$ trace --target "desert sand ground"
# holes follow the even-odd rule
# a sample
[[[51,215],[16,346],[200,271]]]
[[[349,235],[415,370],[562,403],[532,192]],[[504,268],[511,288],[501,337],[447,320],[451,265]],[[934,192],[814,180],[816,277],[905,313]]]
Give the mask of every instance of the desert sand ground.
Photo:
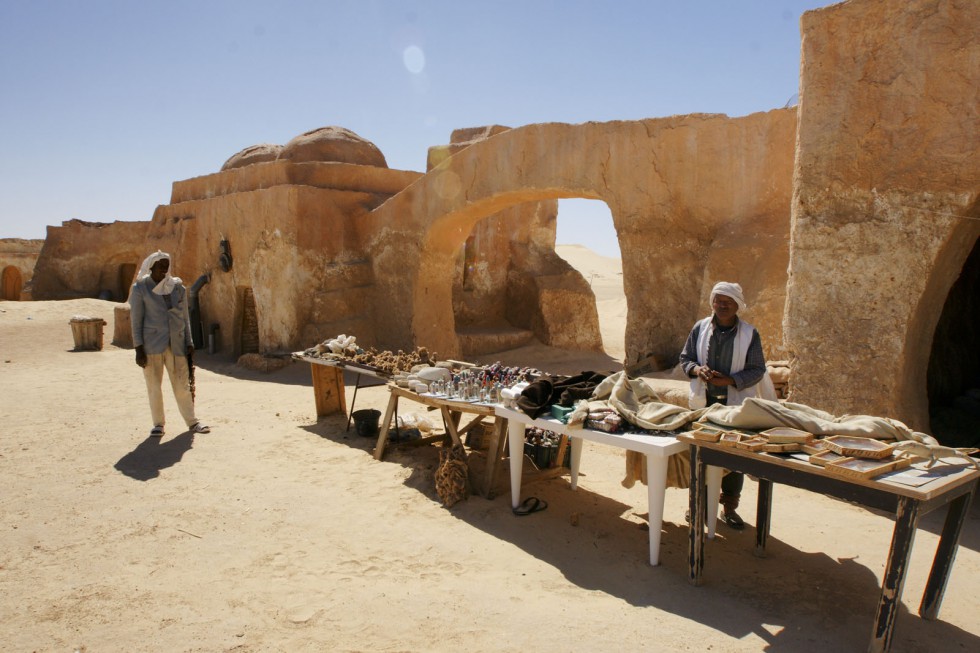
[[[755,484],[747,481],[743,513],[750,525],[740,534],[719,525],[719,537],[709,542],[703,587],[687,583],[686,490],[668,489],[660,567],[648,566],[645,487],[625,488],[622,452],[586,443],[579,489],[571,492],[567,477],[527,479],[522,492],[548,501],[547,510],[518,518],[511,513],[507,474],[501,469],[492,501],[473,496],[448,510],[438,502],[432,481],[437,458],[435,447],[391,447],[381,463],[372,457],[373,440],[348,431],[341,415],[316,420],[308,365],[295,363],[271,374],[244,370],[220,355],[198,354],[197,407],[213,433],[194,436],[184,429],[169,395],[167,436],[150,440],[145,388],[132,351],[110,345],[114,305],[97,299],[0,304],[0,651],[16,651],[767,651],[866,650],[893,523],[876,512],[790,488],[776,487],[768,558],[753,557]],[[973,506],[938,621],[927,622],[916,614],[942,523],[941,510],[926,516],[918,533],[894,641],[894,651],[980,651],[980,511]],[[587,356],[530,346],[508,356],[553,372],[612,367],[619,356]],[[74,353],[69,320],[79,314],[107,319],[104,350]],[[359,390],[356,408],[384,408],[388,392],[381,386]]]

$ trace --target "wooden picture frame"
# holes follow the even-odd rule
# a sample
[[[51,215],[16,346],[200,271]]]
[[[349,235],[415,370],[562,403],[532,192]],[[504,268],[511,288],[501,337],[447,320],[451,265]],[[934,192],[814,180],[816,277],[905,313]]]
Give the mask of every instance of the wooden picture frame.
[[[734,444],[735,447],[741,449],[756,452],[762,451],[764,447],[769,443],[762,438],[758,437],[748,438],[749,439],[742,438]]]
[[[801,451],[801,443],[792,442],[786,443],[776,443],[768,442],[761,450],[768,453],[788,453]]]
[[[718,442],[722,436],[723,432],[721,431],[712,431],[704,430],[697,428],[689,432],[689,435],[696,440],[714,443]]]
[[[830,451],[829,445],[823,439],[815,439],[813,441],[801,444],[801,450],[804,452],[812,455]]]
[[[809,442],[814,439],[814,435],[808,432],[790,427],[774,427],[761,432],[760,435],[764,437],[772,444],[799,443]]]
[[[888,459],[876,459],[851,457],[825,464],[825,469],[849,477],[861,479],[870,479],[885,473],[910,466],[911,462],[908,458],[902,457],[898,458],[892,457]]]
[[[742,435],[738,433],[734,432],[723,432],[720,437],[719,444],[732,447],[736,446],[742,439]]]
[[[824,467],[829,463],[843,460],[847,457],[829,450],[809,455],[809,463],[822,467]]]
[[[877,439],[854,436],[840,435],[833,435],[824,439],[831,450],[843,456],[850,457],[876,459],[882,459],[891,455],[895,444],[887,444]]]

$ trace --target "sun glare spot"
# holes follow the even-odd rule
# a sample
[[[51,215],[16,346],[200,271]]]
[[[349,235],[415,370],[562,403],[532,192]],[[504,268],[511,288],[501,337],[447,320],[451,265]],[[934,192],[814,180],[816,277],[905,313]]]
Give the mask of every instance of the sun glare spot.
[[[406,48],[403,52],[403,62],[407,70],[414,74],[419,74],[425,69],[425,55],[421,48],[413,45]]]

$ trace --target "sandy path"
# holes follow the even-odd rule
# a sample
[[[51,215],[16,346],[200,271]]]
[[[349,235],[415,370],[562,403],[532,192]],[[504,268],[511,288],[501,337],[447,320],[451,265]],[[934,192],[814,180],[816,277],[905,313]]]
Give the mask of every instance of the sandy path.
[[[168,434],[160,443],[147,438],[149,419],[142,379],[131,352],[109,345],[101,352],[73,352],[69,320],[76,313],[103,316],[112,334],[112,304],[93,300],[0,304],[0,651],[498,651],[631,650],[752,651],[865,650],[892,525],[888,518],[836,501],[777,486],[769,559],[753,558],[754,531],[727,532],[709,544],[704,587],[687,585],[685,490],[668,490],[660,568],[646,565],[645,488],[622,488],[623,459],[615,450],[586,445],[580,490],[571,492],[566,478],[529,482],[524,491],[549,501],[548,510],[520,519],[510,513],[506,474],[499,475],[495,500],[473,497],[448,511],[437,502],[433,488],[434,448],[394,448],[382,463],[370,456],[371,441],[345,432],[343,418],[314,419],[308,368],[297,363],[270,375],[244,371],[217,357],[199,356],[198,410],[214,428],[210,435],[182,434],[174,403],[168,398]],[[980,651],[976,605],[980,604],[980,512],[973,507],[939,621],[926,623],[916,613],[942,519],[933,513],[918,534],[895,641],[894,651]],[[384,407],[383,387],[360,390],[357,407]],[[746,506],[755,505],[754,483],[747,483]]]

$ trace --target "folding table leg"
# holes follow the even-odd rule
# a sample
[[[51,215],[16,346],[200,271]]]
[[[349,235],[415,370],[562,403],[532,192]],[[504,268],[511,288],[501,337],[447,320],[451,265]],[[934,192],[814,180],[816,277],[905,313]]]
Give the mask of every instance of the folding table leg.
[[[391,393],[385,414],[380,426],[380,430],[374,454],[374,456],[378,461],[382,458],[386,444],[390,425],[393,415],[396,416],[397,410],[398,398],[397,394]]]
[[[901,596],[917,525],[920,501],[902,496],[899,501],[892,541],[885,569],[881,595],[876,613],[872,638],[868,651],[874,653],[889,651],[896,620],[901,602]]]
[[[353,395],[351,404],[348,416],[348,421],[346,429],[349,432],[352,420],[352,417],[356,400],[357,392],[359,388],[361,378],[361,374],[357,373],[356,376],[356,382]]]
[[[949,504],[941,537],[919,609],[919,613],[924,619],[933,620],[937,618],[942,602],[946,586],[956,554],[960,534],[976,489],[976,483],[972,491],[957,498]]]
[[[766,557],[766,551],[765,549],[770,529],[771,509],[773,485],[772,481],[766,479],[760,478],[758,482],[757,516],[756,519],[756,544],[755,555],[759,557]]]
[[[690,448],[691,472],[689,494],[690,523],[689,528],[689,582],[696,586],[701,584],[704,563],[705,521],[707,505],[706,486],[705,480],[706,472],[706,466],[700,455],[700,447],[692,444]]]

